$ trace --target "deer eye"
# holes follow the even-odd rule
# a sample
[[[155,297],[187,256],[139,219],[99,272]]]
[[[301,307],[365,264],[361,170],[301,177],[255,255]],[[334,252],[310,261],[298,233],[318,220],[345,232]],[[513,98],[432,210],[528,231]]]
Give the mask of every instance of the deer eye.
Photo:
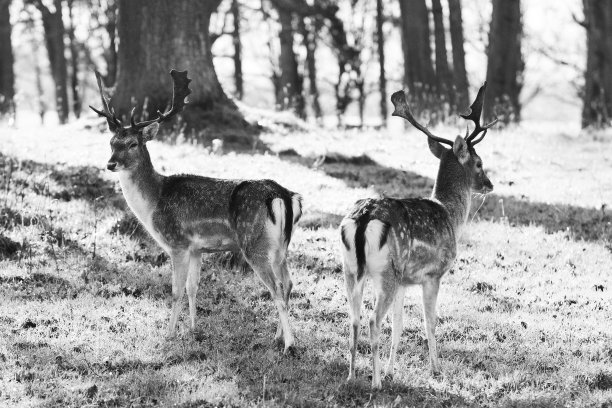
[[[476,165],[477,168],[480,169],[482,168],[482,163],[480,162],[479,161]]]
[[[134,142],[129,145],[129,149],[132,149],[137,147],[138,145],[138,143]]]

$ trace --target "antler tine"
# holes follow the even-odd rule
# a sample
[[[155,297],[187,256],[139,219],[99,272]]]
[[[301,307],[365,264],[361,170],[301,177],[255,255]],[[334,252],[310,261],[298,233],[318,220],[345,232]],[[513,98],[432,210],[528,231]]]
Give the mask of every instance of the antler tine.
[[[395,109],[391,116],[396,116],[401,117],[405,119],[417,129],[426,134],[429,138],[438,142],[446,144],[452,146],[453,142],[449,140],[433,135],[426,127],[418,123],[413,116],[407,103],[404,91],[399,90],[390,97]]]
[[[480,122],[484,100],[485,93],[486,89],[487,83],[486,80],[479,90],[475,99],[470,108],[470,114],[460,114],[463,119],[474,121],[475,127],[471,134],[466,136],[465,140],[473,146],[481,141],[486,134],[487,129],[488,129],[497,123],[498,119],[496,119],[486,125],[482,126]],[[473,140],[482,132],[484,132],[478,140]]]
[[[150,120],[132,124],[132,127],[141,128],[155,122],[161,123],[169,119],[182,111],[187,103],[185,100],[187,96],[192,93],[189,87],[191,79],[187,77],[188,73],[187,71],[178,71],[171,69],[170,74],[173,80],[173,95],[171,108],[167,112],[163,113],[158,110],[158,118]]]
[[[135,120],[135,116],[134,118],[136,107],[133,107],[130,113],[130,125],[131,127],[135,127],[137,126]]]
[[[100,116],[105,117],[110,127],[122,127],[121,121],[117,117],[114,112],[109,106],[109,103],[106,97],[105,97],[101,74],[95,69],[95,73],[103,107],[103,110],[101,111],[95,108],[90,105],[90,108]]]

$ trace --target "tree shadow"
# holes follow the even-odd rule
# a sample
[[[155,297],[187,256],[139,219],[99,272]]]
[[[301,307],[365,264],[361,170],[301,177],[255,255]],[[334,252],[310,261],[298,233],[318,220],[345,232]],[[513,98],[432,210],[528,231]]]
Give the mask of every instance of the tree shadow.
[[[546,233],[566,232],[571,239],[591,241],[601,240],[612,241],[612,212],[604,207],[598,209],[562,204],[551,204],[532,201],[525,197],[490,194],[479,210],[476,199],[472,206],[472,216],[478,210],[477,217],[484,220],[507,221],[513,226],[517,225],[524,226],[535,225],[543,227]],[[435,180],[415,173],[381,165],[373,161],[360,160],[367,164],[353,164],[351,158],[343,159],[337,155],[332,163],[322,162],[317,168],[332,177],[342,180],[351,188],[370,188],[382,195],[397,197],[430,197]],[[312,214],[313,219],[319,218],[319,221],[308,220],[307,226],[316,225],[336,226],[342,218],[325,217],[321,214]],[[280,156],[284,159],[310,167],[315,159],[291,156]]]

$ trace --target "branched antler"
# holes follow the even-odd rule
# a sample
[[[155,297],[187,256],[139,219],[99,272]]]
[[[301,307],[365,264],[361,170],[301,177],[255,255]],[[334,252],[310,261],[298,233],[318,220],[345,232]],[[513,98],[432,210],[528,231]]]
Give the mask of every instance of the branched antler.
[[[390,97],[395,109],[391,116],[396,116],[404,118],[416,128],[428,136],[429,138],[438,142],[453,146],[453,142],[449,140],[433,135],[426,127],[418,123],[413,116],[407,103],[404,91],[397,91]]]
[[[134,114],[135,108],[132,109],[130,116],[130,126],[124,128],[136,130],[143,128],[155,122],[160,123],[165,122],[183,110],[187,103],[185,99],[191,92],[188,84],[192,81],[187,76],[187,71],[177,71],[173,69],[170,73],[173,80],[173,95],[172,104],[169,110],[163,113],[158,111],[158,117],[154,119],[141,122],[135,122]],[[116,115],[114,110],[110,108],[108,99],[105,96],[102,82],[102,78],[99,72],[95,71],[103,107],[102,111],[90,106],[97,114],[106,118],[110,129],[113,132],[122,127],[122,124]]]
[[[461,114],[460,116],[465,119],[473,121],[475,125],[474,129],[465,139],[472,147],[482,140],[486,134],[488,129],[497,123],[498,119],[494,120],[487,125],[481,126],[480,122],[484,100],[484,96],[487,84],[486,80],[479,90],[475,99],[470,108],[469,114]],[[483,134],[478,139],[474,139],[481,133]]]

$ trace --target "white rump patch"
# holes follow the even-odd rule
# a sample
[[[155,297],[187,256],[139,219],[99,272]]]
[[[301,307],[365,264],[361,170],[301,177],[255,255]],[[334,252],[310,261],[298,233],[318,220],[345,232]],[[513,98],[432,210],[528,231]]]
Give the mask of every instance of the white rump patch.
[[[383,233],[385,229],[385,224],[377,220],[371,220],[368,224],[365,231],[365,247],[366,263],[365,267],[372,277],[381,272],[388,267],[389,259],[389,250],[388,241],[380,249],[380,244]]]
[[[355,240],[356,224],[354,220],[350,218],[344,218],[340,225],[340,244],[344,262],[351,272],[356,273],[357,271],[357,263],[354,244]],[[349,249],[346,248],[343,241],[342,235],[343,233],[345,238],[349,243]]]

